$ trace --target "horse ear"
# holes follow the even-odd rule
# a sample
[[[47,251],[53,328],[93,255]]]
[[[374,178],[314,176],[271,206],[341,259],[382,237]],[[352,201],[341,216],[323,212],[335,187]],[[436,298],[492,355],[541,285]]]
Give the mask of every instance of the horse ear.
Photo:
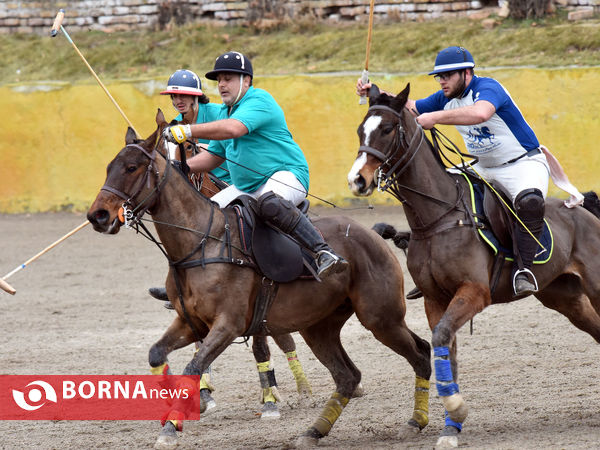
[[[130,127],[128,127],[125,138],[126,145],[131,144],[135,142],[137,138],[136,132]]]
[[[369,90],[369,106],[371,106],[376,103],[376,101],[381,94],[379,89],[377,85],[373,84]]]
[[[162,125],[166,124],[166,120],[164,115],[161,109],[159,108],[158,108],[156,116],[156,122],[159,127]]]
[[[408,83],[403,91],[402,91],[396,96],[392,102],[392,107],[396,110],[400,112],[407,102],[409,96],[410,90],[410,83]]]

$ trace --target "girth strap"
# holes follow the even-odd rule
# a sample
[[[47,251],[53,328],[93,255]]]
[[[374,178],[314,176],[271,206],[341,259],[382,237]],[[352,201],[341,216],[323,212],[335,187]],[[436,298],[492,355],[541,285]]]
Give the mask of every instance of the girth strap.
[[[277,295],[279,284],[264,277],[260,280],[260,288],[255,301],[253,316],[249,327],[241,336],[251,336],[257,334],[268,334],[269,332],[266,326],[266,315],[271,306],[273,301]]]

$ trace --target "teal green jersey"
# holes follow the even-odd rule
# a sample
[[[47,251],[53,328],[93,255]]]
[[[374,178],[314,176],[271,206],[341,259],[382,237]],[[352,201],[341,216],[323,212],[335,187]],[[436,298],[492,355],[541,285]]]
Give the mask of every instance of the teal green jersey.
[[[227,141],[211,141],[209,145],[209,151],[227,159],[232,183],[239,189],[246,192],[253,192],[266,182],[273,174],[279,171],[291,171],[308,192],[309,185],[309,173],[307,161],[302,151],[293,138],[288,128],[283,111],[270,94],[264,90],[251,87],[229,113],[227,105],[222,104],[219,119],[225,119],[230,118],[238,120],[246,126],[248,133],[240,137]]]

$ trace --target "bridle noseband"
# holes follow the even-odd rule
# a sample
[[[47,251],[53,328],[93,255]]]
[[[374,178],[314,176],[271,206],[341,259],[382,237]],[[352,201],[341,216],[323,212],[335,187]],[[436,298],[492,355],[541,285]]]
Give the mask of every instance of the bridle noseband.
[[[382,162],[378,170],[377,182],[378,190],[384,192],[392,186],[398,178],[410,164],[419,150],[424,139],[424,133],[422,128],[417,122],[417,126],[420,133],[414,133],[408,145],[404,138],[406,133],[402,125],[402,114],[390,107],[383,105],[374,105],[369,108],[368,113],[375,111],[385,111],[394,114],[399,120],[396,127],[397,131],[394,137],[383,152],[373,147],[362,145],[359,148],[359,153],[365,153],[373,156]],[[396,156],[402,147],[400,143],[403,143],[406,150],[403,156],[396,160]]]
[[[134,143],[125,145],[125,148],[133,148],[139,150],[149,158],[149,163],[143,176],[137,181],[132,190],[133,194],[126,193],[106,184],[100,189],[116,195],[124,200],[123,206],[123,217],[126,227],[130,228],[140,222],[141,218],[151,206],[151,199],[159,193],[161,187],[167,178],[170,166],[167,162],[162,178],[147,196],[136,204],[135,199],[142,191],[145,183],[147,188],[150,188],[150,175],[153,174],[158,177],[159,173],[155,166],[158,145],[161,139],[159,139],[151,152],[139,145]]]

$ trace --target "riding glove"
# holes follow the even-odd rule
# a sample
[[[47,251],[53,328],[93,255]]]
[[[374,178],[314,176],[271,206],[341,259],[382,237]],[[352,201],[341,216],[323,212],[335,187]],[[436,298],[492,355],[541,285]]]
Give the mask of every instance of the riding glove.
[[[192,137],[191,126],[188,124],[184,125],[176,125],[169,127],[165,128],[163,132],[163,136],[167,141],[178,144],[182,143],[188,139]]]

